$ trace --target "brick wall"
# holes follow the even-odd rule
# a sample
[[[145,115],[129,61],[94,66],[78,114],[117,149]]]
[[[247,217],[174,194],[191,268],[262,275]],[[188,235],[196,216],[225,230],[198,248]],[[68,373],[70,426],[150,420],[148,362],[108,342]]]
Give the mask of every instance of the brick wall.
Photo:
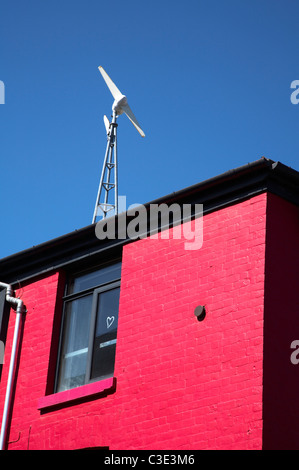
[[[60,273],[56,273],[21,288],[20,293],[28,309],[25,321],[10,437],[9,449],[69,449],[108,445],[112,449],[262,449],[263,312],[265,255],[266,193],[253,198],[205,216],[203,231],[204,237],[202,249],[193,251],[184,249],[184,240],[140,240],[124,246],[120,304],[118,339],[115,370],[117,380],[115,392],[97,399],[41,413],[37,408],[37,402],[52,386],[54,348],[53,339],[57,338],[61,295],[56,295]],[[205,320],[199,323],[193,314],[196,305],[205,305],[207,313]],[[2,413],[8,363],[4,371],[0,389],[0,409]],[[13,321],[10,322],[5,357],[10,358],[10,347],[13,331]]]

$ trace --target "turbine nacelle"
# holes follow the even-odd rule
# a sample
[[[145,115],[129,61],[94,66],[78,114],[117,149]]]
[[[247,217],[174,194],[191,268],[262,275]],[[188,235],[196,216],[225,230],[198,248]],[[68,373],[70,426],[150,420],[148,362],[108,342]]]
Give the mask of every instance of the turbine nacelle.
[[[127,99],[125,95],[123,95],[119,98],[114,100],[114,102],[112,106],[112,111],[116,113],[116,115],[120,115],[124,113],[124,106],[125,108],[128,104]]]

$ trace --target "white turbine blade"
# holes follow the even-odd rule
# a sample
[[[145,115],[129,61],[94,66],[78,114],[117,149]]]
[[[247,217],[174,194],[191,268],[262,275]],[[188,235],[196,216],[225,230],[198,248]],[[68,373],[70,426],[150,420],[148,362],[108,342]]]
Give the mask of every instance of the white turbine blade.
[[[145,137],[145,135],[140,126],[136,118],[128,104],[122,106],[122,109],[135,127],[142,137]]]
[[[109,121],[106,115],[104,115],[104,123],[106,130],[107,135],[109,133],[109,129],[110,125]]]
[[[105,71],[102,66],[100,66],[98,67],[105,81],[115,100],[118,100],[122,98],[123,96],[123,95]]]

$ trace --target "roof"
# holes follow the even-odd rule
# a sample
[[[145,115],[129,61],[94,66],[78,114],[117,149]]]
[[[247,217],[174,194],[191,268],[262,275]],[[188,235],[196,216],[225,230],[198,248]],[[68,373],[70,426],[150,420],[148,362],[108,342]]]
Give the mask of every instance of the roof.
[[[281,163],[263,158],[219,175],[194,185],[147,203],[143,205],[148,209],[151,204],[170,204],[174,203],[183,204],[203,204],[203,213],[205,214],[244,200],[267,191],[275,194],[299,206],[299,172]],[[95,223],[88,226],[9,256],[0,260],[0,277],[3,282],[14,284],[28,280],[33,277],[61,268],[68,269],[73,269],[77,266],[89,266],[91,255],[93,259],[92,264],[98,261],[109,260],[120,257],[123,245],[132,241],[128,239],[100,240],[95,236]]]

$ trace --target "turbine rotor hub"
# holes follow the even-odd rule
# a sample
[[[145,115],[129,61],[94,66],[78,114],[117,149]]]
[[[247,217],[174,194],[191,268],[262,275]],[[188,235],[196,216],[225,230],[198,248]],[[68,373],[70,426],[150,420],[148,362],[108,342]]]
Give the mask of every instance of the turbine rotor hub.
[[[114,112],[118,115],[122,114],[124,111],[123,112],[123,107],[127,105],[127,99],[125,95],[122,95],[122,97],[118,99],[115,99],[114,104],[113,102],[112,108],[113,112]]]

